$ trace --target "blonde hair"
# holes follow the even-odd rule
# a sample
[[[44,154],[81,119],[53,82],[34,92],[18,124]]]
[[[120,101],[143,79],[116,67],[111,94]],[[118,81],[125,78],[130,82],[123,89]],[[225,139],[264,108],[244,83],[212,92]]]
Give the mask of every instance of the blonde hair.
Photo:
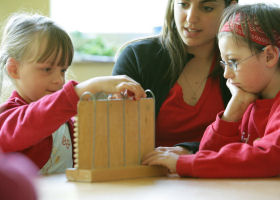
[[[5,27],[4,27],[0,49],[0,85],[0,92],[2,88],[3,77],[6,72],[5,68],[8,58],[13,58],[19,62],[25,61],[42,63],[43,62],[50,58],[55,62],[59,56],[58,66],[71,65],[74,52],[72,42],[68,34],[61,28],[57,25],[49,18],[45,16],[39,14],[23,13],[15,13],[9,17]]]

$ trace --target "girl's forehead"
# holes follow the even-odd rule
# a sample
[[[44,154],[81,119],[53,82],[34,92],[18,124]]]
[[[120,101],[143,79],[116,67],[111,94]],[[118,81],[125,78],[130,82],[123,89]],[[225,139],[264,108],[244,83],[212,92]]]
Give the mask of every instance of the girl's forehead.
[[[47,64],[57,66],[62,65],[61,63],[63,63],[63,67],[65,65],[69,66],[67,65],[69,64],[65,61],[69,60],[63,57],[62,50],[60,47],[57,51],[55,49],[50,55],[47,51],[47,49],[42,49],[38,51],[36,53],[32,50],[31,49],[27,56],[26,54],[26,58],[25,60],[29,62],[36,63]],[[63,62],[62,61],[63,59]]]
[[[220,41],[222,39],[229,41],[230,41],[239,45],[243,45],[248,43],[245,42],[245,38],[241,36],[238,35],[238,34],[231,32],[222,32],[218,33],[218,41]]]
[[[242,37],[236,36],[231,33],[222,33],[220,34],[219,35],[218,44],[221,52],[230,52],[232,51],[238,54],[239,50],[246,48],[244,49],[249,49],[248,43],[244,41],[244,40]]]
[[[57,66],[67,66],[71,64],[70,62],[71,58],[70,58],[72,55],[70,50],[68,51],[64,50],[60,43],[54,43],[46,38],[42,38],[41,40],[39,39],[31,44],[31,48],[30,46],[27,51],[29,51],[27,56],[26,57],[30,62],[45,63],[46,63]]]
[[[54,51],[54,53],[50,55],[50,56],[45,59],[37,60],[40,62],[46,63],[54,66],[60,66],[62,67],[69,66],[68,61],[67,63],[68,59],[68,58],[63,57],[66,55],[63,55],[62,48],[59,48],[58,52]]]

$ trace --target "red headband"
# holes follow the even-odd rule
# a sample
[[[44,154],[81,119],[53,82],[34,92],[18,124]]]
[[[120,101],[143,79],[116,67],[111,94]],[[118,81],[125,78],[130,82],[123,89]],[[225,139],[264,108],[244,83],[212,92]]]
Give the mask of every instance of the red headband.
[[[252,41],[259,44],[264,46],[272,44],[270,40],[266,35],[259,25],[256,22],[253,26],[248,20],[247,23],[249,30],[250,37]],[[234,19],[228,20],[223,26],[220,31],[221,32],[233,32],[243,37],[245,37],[242,26],[240,17],[240,13],[239,13],[237,14],[236,14]],[[280,48],[280,35],[275,32],[276,46]]]

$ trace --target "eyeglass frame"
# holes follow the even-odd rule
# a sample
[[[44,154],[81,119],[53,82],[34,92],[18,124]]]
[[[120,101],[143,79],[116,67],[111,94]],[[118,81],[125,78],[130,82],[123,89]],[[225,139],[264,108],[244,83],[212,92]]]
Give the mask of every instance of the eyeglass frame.
[[[220,64],[223,68],[224,70],[226,67],[227,66],[231,69],[236,72],[237,70],[237,66],[241,63],[247,60],[248,60],[253,57],[263,52],[265,48],[261,49],[261,51],[250,56],[243,59],[239,61],[236,61],[226,62],[222,60],[220,60]]]

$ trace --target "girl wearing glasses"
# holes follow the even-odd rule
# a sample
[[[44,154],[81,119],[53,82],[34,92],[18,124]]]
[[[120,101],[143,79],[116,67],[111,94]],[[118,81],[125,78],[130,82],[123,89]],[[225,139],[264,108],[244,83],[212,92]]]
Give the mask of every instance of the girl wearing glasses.
[[[280,174],[280,74],[279,58],[280,38],[280,7],[263,4],[235,6],[225,11],[218,35],[218,42],[222,59],[222,65],[224,68],[224,76],[227,80],[227,85],[231,92],[232,96],[225,110],[219,113],[216,118],[216,121],[207,128],[202,139],[199,151],[193,155],[179,155],[173,152],[165,152],[157,150],[148,154],[143,161],[144,164],[153,165],[161,165],[165,166],[172,172],[176,172],[181,176],[206,177],[268,177],[275,176]]]

